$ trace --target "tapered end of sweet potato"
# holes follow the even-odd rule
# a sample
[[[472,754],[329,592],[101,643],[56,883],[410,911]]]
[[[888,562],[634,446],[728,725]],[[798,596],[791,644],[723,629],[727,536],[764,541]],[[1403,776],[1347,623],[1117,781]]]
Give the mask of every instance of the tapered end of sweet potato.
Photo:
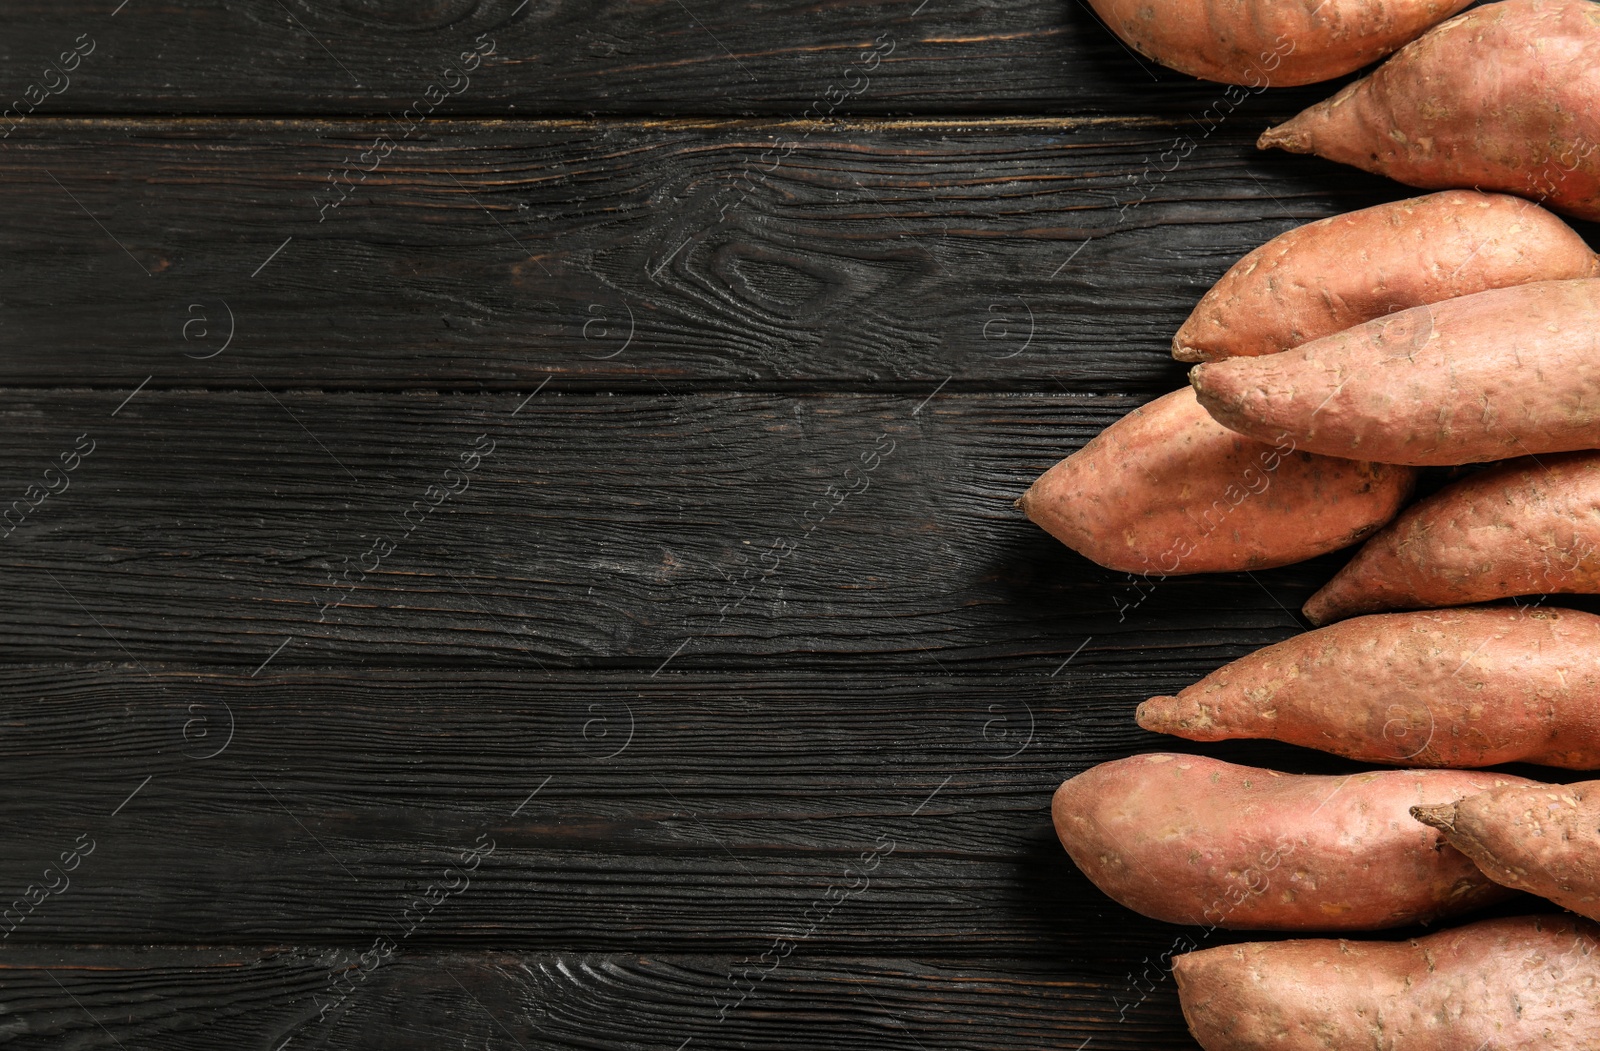
[[[1139,705],[1136,711],[1136,722],[1141,728],[1151,732],[1162,733],[1170,733],[1167,727],[1173,723],[1174,709],[1177,698],[1172,696],[1157,696],[1149,699]]]
[[[1342,618],[1337,611],[1333,603],[1324,598],[1324,591],[1318,591],[1302,606],[1302,614],[1310,623],[1314,627],[1322,627]]]
[[[1031,522],[1071,549],[1099,563],[1112,548],[1106,542],[1107,538],[1094,514],[1085,512],[1085,504],[1092,502],[1097,482],[1103,486],[1104,482],[1094,476],[1094,458],[1092,447],[1105,438],[1101,436],[1056,464],[1037,478],[1014,504]]]
[[[1277,148],[1294,153],[1305,154],[1313,152],[1313,136],[1306,126],[1306,114],[1302,114],[1285,123],[1268,129],[1258,138],[1257,147],[1263,150]]]
[[[1226,359],[1198,364],[1189,370],[1188,377],[1198,402],[1216,422],[1238,433],[1254,437],[1251,417],[1242,409],[1253,380],[1243,369],[1251,369],[1254,359]]]
[[[1382,608],[1382,604],[1365,601],[1371,595],[1365,596],[1360,593],[1363,587],[1371,588],[1373,583],[1356,580],[1354,574],[1348,573],[1348,566],[1309,598],[1302,608],[1302,613],[1313,626],[1321,627],[1357,614]],[[1360,559],[1359,553],[1353,562]]]
[[[1203,361],[1190,368],[1186,376],[1195,390],[1197,399],[1203,403],[1208,396],[1214,400],[1231,392],[1231,385],[1221,382],[1227,374],[1227,370],[1220,368],[1225,362]]]
[[[1209,360],[1205,351],[1181,342],[1181,335],[1174,338],[1172,345],[1172,355],[1175,360],[1187,363],[1197,363]]]
[[[1139,726],[1147,731],[1166,734],[1196,741],[1215,741],[1228,739],[1231,735],[1217,733],[1212,713],[1201,705],[1180,696],[1155,696],[1138,705],[1135,718]]]
[[[1447,833],[1453,833],[1457,808],[1457,804],[1416,805],[1410,808],[1410,815],[1419,822]]]
[[[1184,1019],[1194,1038],[1207,1050],[1230,1046],[1227,1018],[1237,1016],[1240,1006],[1233,991],[1250,987],[1245,979],[1244,948],[1228,946],[1185,953],[1172,957],[1172,969]]]

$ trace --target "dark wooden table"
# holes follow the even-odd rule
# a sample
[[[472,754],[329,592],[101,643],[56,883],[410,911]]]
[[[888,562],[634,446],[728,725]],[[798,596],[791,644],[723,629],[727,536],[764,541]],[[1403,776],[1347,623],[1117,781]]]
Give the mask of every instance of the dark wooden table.
[[[1174,946],[1225,939],[1138,918],[1098,894],[1058,848],[1047,817],[1052,788],[1091,763],[1180,744],[1136,729],[1133,705],[1304,627],[1294,612],[1339,558],[1270,572],[1141,583],[1063,550],[1010,507],[1033,477],[1133,406],[1184,382],[1167,342],[1197,298],[1240,254],[1292,225],[1409,193],[1314,160],[1256,153],[1254,136],[1335,86],[1238,97],[1133,59],[1077,0],[900,0],[894,3],[565,0],[12,1],[0,9],[7,114],[0,124],[0,335],[3,357],[0,817],[0,1045],[25,1049],[684,1048],[1189,1048],[1166,965]],[[1209,753],[1299,771],[1341,767],[1290,748],[1237,745]]]

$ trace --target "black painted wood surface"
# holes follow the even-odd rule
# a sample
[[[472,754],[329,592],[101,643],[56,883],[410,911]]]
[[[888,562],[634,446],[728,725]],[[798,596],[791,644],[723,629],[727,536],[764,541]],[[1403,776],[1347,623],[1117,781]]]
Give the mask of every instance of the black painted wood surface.
[[[366,949],[295,945],[253,949],[228,947],[182,950],[33,949],[11,953],[0,989],[15,1006],[0,1030],[0,1038],[20,1049],[119,1044],[128,1051],[229,1047],[379,1049],[486,1048],[790,1048],[801,1046],[922,1051],[934,1047],[1042,1051],[1083,1043],[1111,1048],[1147,1048],[1180,1021],[1170,988],[1139,1003],[1111,985],[1057,978],[1037,971],[963,961],[807,954],[798,948],[768,974],[741,957],[724,955],[479,952],[422,952],[358,958]],[[72,962],[93,957],[93,971]]]
[[[685,669],[854,667],[1049,673],[1074,653],[1199,669],[1296,630],[1295,610],[1331,569],[1331,560],[1256,574],[1149,581],[1102,569],[1060,547],[1011,506],[1033,477],[1137,402],[1128,396],[944,395],[934,382],[912,395],[564,395],[552,381],[536,393],[487,394],[200,391],[11,392],[3,418],[20,455],[0,475],[15,504],[5,508],[0,607],[13,627],[0,641],[6,659],[168,661],[274,667],[376,662],[416,665]],[[56,495],[44,489],[81,437],[94,445]]]
[[[458,0],[48,4],[31,0],[0,9],[0,74],[16,99],[82,37],[70,81],[0,136],[0,793],[0,1043],[21,1048],[954,1048],[1190,1048],[1166,967],[1172,951],[1249,936],[1159,925],[1098,894],[1054,842],[1047,805],[1059,780],[1106,759],[1164,748],[1311,773],[1353,766],[1270,743],[1195,747],[1138,730],[1135,704],[1304,627],[1295,611],[1343,556],[1268,572],[1147,582],[1097,568],[1055,544],[1010,505],[1035,476],[1129,409],[1184,382],[1166,347],[1196,298],[1241,254],[1294,224],[1410,194],[1382,180],[1252,148],[1255,134],[1338,85],[1242,97],[1133,60],[1077,0],[997,5],[968,0],[835,5]],[[460,88],[419,119],[430,84]]]
[[[0,162],[15,207],[0,216],[0,324],[13,336],[0,377],[5,384],[217,387],[522,390],[554,375],[562,387],[674,394],[703,387],[877,390],[986,389],[1158,394],[1184,382],[1169,353],[1171,335],[1209,284],[1250,247],[1305,221],[1404,195],[1375,176],[1329,177],[1319,163],[1253,149],[1263,116],[1248,104],[1209,133],[1197,122],[1062,119],[857,121],[828,125],[790,121],[443,122],[412,143],[383,122],[57,120],[20,126]]]
[[[1124,716],[1149,687],[1177,688],[1186,674],[1137,677],[1085,655],[1057,675],[709,673],[536,672],[451,670],[199,672],[126,664],[72,669],[14,665],[3,685],[14,701],[0,755],[0,783],[13,804],[0,819],[0,834],[20,846],[0,860],[0,885],[25,885],[82,835],[88,853],[69,886],[17,920],[11,938],[57,943],[362,942],[392,926],[412,897],[447,874],[475,844],[488,852],[461,886],[408,937],[407,944],[612,951],[761,952],[784,929],[807,929],[806,952],[893,952],[1015,962],[1095,981],[1178,929],[1131,916],[1098,896],[1055,844],[1044,802],[1063,777],[1135,749],[1191,747],[1141,732]],[[1232,757],[1313,772],[1345,771],[1349,765],[1281,745],[1230,745]]]
[[[1123,48],[1082,0],[889,0],[817,4],[785,0],[673,0],[649,5],[616,0],[211,0],[182,4],[113,0],[66,4],[19,0],[0,9],[0,36],[17,98],[34,79],[49,90],[37,113],[384,115],[416,107],[450,117],[755,114],[807,117],[904,113],[1199,114],[1223,95],[1223,89],[1165,70]],[[1279,91],[1275,105],[1290,112],[1331,92],[1316,86]],[[85,54],[62,76],[51,74],[49,62],[75,47]]]

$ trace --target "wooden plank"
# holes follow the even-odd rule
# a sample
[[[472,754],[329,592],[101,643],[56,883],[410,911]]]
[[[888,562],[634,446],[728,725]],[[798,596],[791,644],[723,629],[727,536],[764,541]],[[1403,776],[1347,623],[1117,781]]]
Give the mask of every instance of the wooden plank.
[[[931,953],[989,961],[1045,961],[1057,972],[1104,979],[1158,953],[1185,929],[1137,918],[1096,892],[1059,848],[1049,822],[1049,796],[1062,779],[1092,764],[1140,751],[1189,747],[1139,730],[1130,718],[1137,701],[1193,678],[1087,651],[1060,675],[875,675],[857,670],[807,677],[774,670],[723,675],[330,669],[217,675],[164,667],[6,668],[0,678],[7,732],[1,736],[0,891],[8,943],[277,944],[320,940],[364,946],[400,926],[408,946],[759,954],[778,936],[804,935],[806,953]],[[1350,765],[1282,745],[1209,747],[1209,753],[1288,770],[1341,771]],[[79,850],[69,884],[30,909],[30,887],[56,886]]]
[[[739,977],[751,964],[737,957],[705,955],[470,952],[396,954],[356,959],[366,946],[350,950],[297,946],[267,952],[232,949],[109,951],[102,947],[7,951],[0,984],[9,1008],[0,1033],[18,1051],[59,1047],[183,1051],[228,1047],[310,1049],[554,1048],[671,1051],[680,1047],[757,1049],[806,1047],[924,1051],[931,1047],[1009,1051],[1080,1047],[1190,1049],[1169,979],[1131,1014],[1122,1010],[1132,996],[1122,975],[1075,981],[1056,970],[1030,973],[933,958],[852,957],[817,960],[795,951],[759,979]],[[339,1005],[323,1014],[318,1003]]]
[[[381,4],[367,0],[294,0],[285,4],[224,0],[195,7],[113,0],[87,5],[20,0],[0,9],[9,112],[28,114],[28,99],[44,98],[36,113],[251,114],[385,114],[415,107],[450,116],[743,113],[1129,113],[1155,106],[1171,114],[1199,114],[1225,91],[1136,58],[1109,33],[1084,3],[1031,0],[999,6],[972,0],[899,0],[819,6],[792,0],[714,0],[644,5],[615,0],[420,0]],[[1337,88],[1333,84],[1275,92],[1278,108],[1293,112]],[[66,73],[49,65],[75,46],[85,54],[65,58]]]
[[[0,661],[180,661],[250,668],[341,664],[709,669],[832,666],[856,660],[923,670],[979,667],[1050,672],[1092,636],[1094,649],[1187,666],[1300,630],[1294,611],[1340,562],[1337,555],[1270,572],[1152,581],[1102,569],[1057,544],[1010,505],[1037,475],[1137,403],[1123,396],[948,395],[931,379],[912,395],[710,395],[613,397],[563,393],[556,382],[511,394],[370,394],[263,391],[10,391],[4,396],[0,510],[12,516],[0,550]]]
[[[0,220],[0,322],[8,336],[0,384],[183,387],[525,390],[552,374],[573,390],[850,387],[913,391],[949,378],[952,388],[1159,394],[1184,382],[1169,354],[1171,336],[1209,285],[1243,253],[1296,224],[1410,193],[1397,185],[1310,159],[1255,151],[1260,114],[1241,114],[1205,134],[1200,123],[1019,119],[845,122],[677,121],[442,123],[383,157],[385,127],[371,122],[39,120],[19,129],[0,161],[10,203]]]

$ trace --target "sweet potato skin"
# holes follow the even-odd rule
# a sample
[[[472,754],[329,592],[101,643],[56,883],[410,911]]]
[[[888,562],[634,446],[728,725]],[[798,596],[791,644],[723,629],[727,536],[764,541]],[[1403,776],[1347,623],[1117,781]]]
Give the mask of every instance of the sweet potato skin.
[[[1527,785],[1505,786],[1449,804],[1413,807],[1414,818],[1441,831],[1448,842],[1471,858],[1487,876],[1504,886],[1536,894],[1592,920],[1600,916],[1600,780],[1566,785]]]
[[[1222,424],[1256,440],[1287,434],[1302,451],[1412,465],[1452,465],[1591,448],[1600,443],[1600,279],[1539,282],[1494,290],[1401,311],[1277,355],[1202,363],[1189,373],[1200,403]]]
[[[1284,640],[1227,665],[1174,696],[1154,697],[1140,705],[1136,716],[1141,727],[1197,741],[1251,738],[1273,739],[1372,763],[1418,767],[1476,768],[1512,762],[1529,762],[1573,769],[1600,769],[1600,617],[1578,611],[1547,608],[1484,607],[1359,617]]]
[[[1327,218],[1286,232],[1244,256],[1205,295],[1173,339],[1172,354],[1179,361],[1194,362],[1277,353],[1398,311],[1492,289],[1544,281],[1600,276],[1600,261],[1580,236],[1553,214],[1521,198],[1468,190],[1450,190]]]
[[[1223,946],[1180,955],[1174,959],[1174,973],[1185,1020],[1205,1051],[1533,1051],[1591,1051],[1600,1024],[1600,929],[1571,917],[1527,916],[1482,921],[1403,942],[1308,939]]]
[[[1591,0],[1504,0],[1472,10],[1440,25],[1400,51],[1374,73],[1261,136],[1258,146],[1315,154],[1423,188],[1474,187],[1520,194],[1582,219],[1600,220],[1600,53],[1600,11]]]
[[[1474,604],[1520,595],[1600,592],[1600,453],[1591,452],[1519,459],[1481,471],[1418,502],[1370,539],[1338,573],[1306,602],[1302,612],[1318,626],[1361,613]]]
[[[1094,8],[1120,38],[1142,54],[1169,67],[1203,79],[1258,88],[1307,84],[1343,76],[1394,51],[1467,5],[1470,0],[1331,0],[1320,4],[1285,3],[1281,0],[1168,0],[1154,4],[1146,0],[1091,0]]]
[[[1214,422],[1187,387],[1149,403],[1120,420],[1040,477],[1016,504],[1030,519],[1068,546],[1106,568],[1161,576],[1265,568],[1292,563],[1355,543],[1394,517],[1410,494],[1416,477],[1409,468],[1314,456],[1246,439]]]
[[[1409,816],[1409,806],[1451,801],[1501,783],[1530,783],[1507,775],[1451,770],[1374,771],[1344,777],[1291,775],[1194,756],[1154,753],[1103,764],[1066,781],[1056,792],[1051,812],[1059,838],[1081,871],[1107,895],[1143,915],[1170,922],[1244,929],[1369,931],[1453,915],[1504,897],[1507,893]]]

